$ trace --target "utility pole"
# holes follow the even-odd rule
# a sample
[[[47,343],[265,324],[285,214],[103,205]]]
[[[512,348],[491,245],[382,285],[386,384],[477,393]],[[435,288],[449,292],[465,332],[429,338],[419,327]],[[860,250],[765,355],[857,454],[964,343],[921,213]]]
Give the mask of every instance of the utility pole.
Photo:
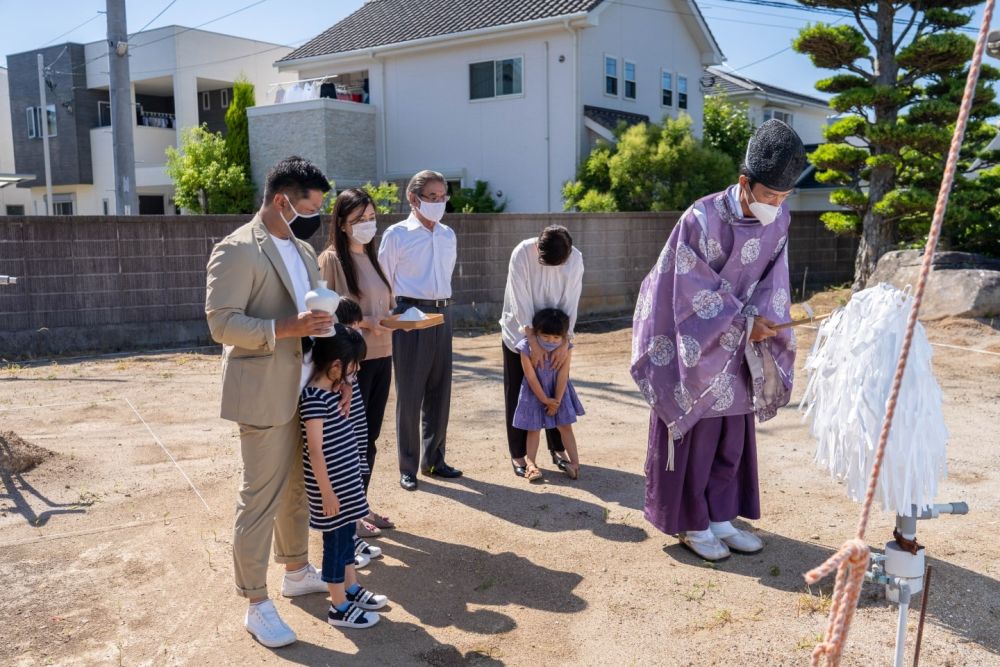
[[[46,191],[45,214],[50,216],[53,209],[53,200],[48,127],[48,117],[45,76],[44,71],[44,57],[43,53],[37,53],[38,78],[40,99],[40,107],[37,119],[40,126],[38,130],[41,134],[43,141],[44,167]]]
[[[134,121],[134,108],[131,101],[128,34],[127,30],[125,0],[107,0],[106,4],[109,71],[116,208],[116,215],[129,215],[138,214],[138,199],[135,188],[135,161],[133,127]]]

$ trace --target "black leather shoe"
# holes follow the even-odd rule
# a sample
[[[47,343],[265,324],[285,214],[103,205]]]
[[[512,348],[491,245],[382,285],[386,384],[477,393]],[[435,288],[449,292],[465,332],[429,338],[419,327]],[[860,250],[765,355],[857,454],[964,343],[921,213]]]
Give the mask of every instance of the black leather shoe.
[[[411,491],[415,491],[418,486],[417,478],[413,475],[405,474],[400,475],[400,485],[404,490]]]
[[[432,466],[428,469],[424,471],[425,474],[444,478],[456,478],[461,477],[463,472],[446,464],[443,463],[436,466]]]
[[[525,477],[526,473],[526,466],[517,464],[516,462],[512,460],[512,467],[515,475],[519,477]]]
[[[552,461],[561,471],[565,471],[566,465],[568,461],[560,456],[555,452],[551,452]]]

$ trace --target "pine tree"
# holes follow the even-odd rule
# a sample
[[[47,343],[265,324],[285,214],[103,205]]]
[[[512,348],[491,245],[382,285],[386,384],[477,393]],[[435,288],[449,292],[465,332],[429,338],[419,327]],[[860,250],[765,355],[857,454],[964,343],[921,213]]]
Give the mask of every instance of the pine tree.
[[[809,56],[815,66],[840,72],[816,83],[817,90],[834,94],[830,105],[843,116],[826,129],[827,142],[809,156],[818,169],[817,181],[842,186],[831,194],[831,201],[847,210],[824,213],[823,220],[834,231],[859,233],[860,243],[856,260],[854,290],[863,289],[880,256],[906,242],[918,242],[929,224],[975,41],[955,30],[969,23],[971,15],[964,11],[980,3],[976,0],[936,0],[932,3],[879,0],[799,0],[807,6],[850,12],[854,19],[851,25],[814,24],[804,28],[792,44],[795,50]],[[984,121],[999,112],[990,83],[1000,78],[999,70],[984,64],[974,103],[961,166],[966,169],[995,132]],[[958,197],[948,220],[960,220],[962,197]],[[957,190],[965,186],[965,178],[956,180]]]

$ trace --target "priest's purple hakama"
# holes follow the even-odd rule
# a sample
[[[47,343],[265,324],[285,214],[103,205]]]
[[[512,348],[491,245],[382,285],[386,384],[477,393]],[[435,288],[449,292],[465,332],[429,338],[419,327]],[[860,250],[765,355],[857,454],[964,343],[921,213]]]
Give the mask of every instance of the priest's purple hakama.
[[[760,517],[754,415],[762,422],[773,417],[790,398],[796,341],[790,328],[755,344],[747,340],[754,316],[781,322],[789,320],[790,295],[787,252],[787,237],[790,218],[786,205],[770,225],[743,216],[739,198],[740,186],[734,185],[725,191],[702,198],[686,211],[672,232],[657,262],[642,284],[634,316],[632,376],[652,409],[646,465],[645,516],[655,527],[668,534],[707,529],[710,521],[728,521],[739,515],[752,520]]]

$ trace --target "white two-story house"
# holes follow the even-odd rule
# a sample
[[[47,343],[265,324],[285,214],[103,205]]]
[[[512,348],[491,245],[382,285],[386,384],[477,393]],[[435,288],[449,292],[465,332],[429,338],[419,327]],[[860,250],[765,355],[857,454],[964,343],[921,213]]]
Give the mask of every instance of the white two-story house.
[[[809,152],[814,151],[824,140],[823,129],[835,118],[836,113],[825,99],[801,93],[723,70],[717,67],[707,67],[704,80],[709,95],[722,90],[731,101],[745,103],[749,117],[754,126],[759,126],[764,122],[773,118],[786,122],[796,130]],[[818,182],[815,178],[816,168],[809,164],[796,184],[795,189],[787,201],[791,210],[810,211],[839,210],[828,199],[835,188]]]
[[[103,40],[86,44],[66,43],[8,56],[10,109],[6,113],[13,138],[13,154],[16,172],[35,175],[33,180],[22,179],[15,187],[28,194],[27,214],[46,213],[44,167],[43,130],[49,135],[53,199],[50,209],[53,214],[105,215],[116,210],[115,204],[107,42]],[[141,214],[174,213],[173,184],[165,172],[165,148],[179,145],[182,129],[205,123],[211,131],[226,132],[225,115],[231,100],[233,82],[242,75],[255,85],[260,100],[269,83],[290,77],[277,72],[271,63],[291,51],[288,47],[175,25],[137,33],[129,37],[129,59],[132,99],[135,111],[132,126],[136,165],[136,186]],[[43,55],[47,110],[42,113],[39,91],[37,57]]]
[[[611,141],[618,122],[659,121],[685,113],[693,118],[696,132],[701,134],[703,68],[722,61],[722,55],[694,0],[426,0],[369,0],[360,9],[275,63],[280,72],[294,72],[298,84],[273,87],[249,114],[253,171],[258,182],[267,165],[293,151],[316,161],[341,188],[377,180],[404,181],[421,168],[442,171],[453,184],[470,187],[480,179],[511,212],[562,211],[562,189],[599,136]]]

